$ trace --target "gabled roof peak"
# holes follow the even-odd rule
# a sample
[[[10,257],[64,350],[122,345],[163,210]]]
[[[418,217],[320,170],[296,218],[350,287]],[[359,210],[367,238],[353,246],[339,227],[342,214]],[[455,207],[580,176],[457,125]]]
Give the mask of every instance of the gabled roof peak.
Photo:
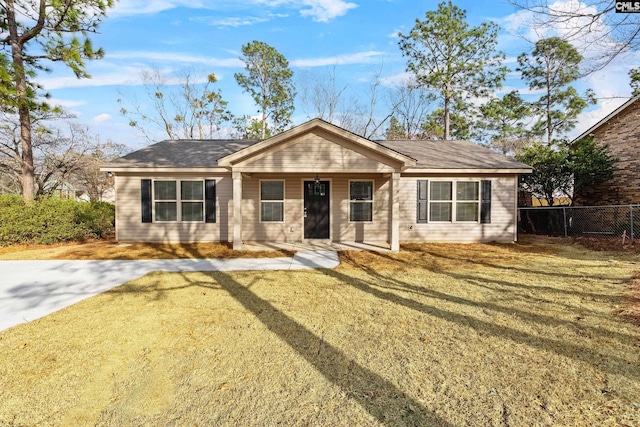
[[[602,126],[608,122],[614,117],[619,114],[626,109],[636,102],[640,101],[640,95],[635,95],[637,96],[632,97],[612,112],[610,113],[591,127],[573,140],[572,143],[581,139],[593,133]]]

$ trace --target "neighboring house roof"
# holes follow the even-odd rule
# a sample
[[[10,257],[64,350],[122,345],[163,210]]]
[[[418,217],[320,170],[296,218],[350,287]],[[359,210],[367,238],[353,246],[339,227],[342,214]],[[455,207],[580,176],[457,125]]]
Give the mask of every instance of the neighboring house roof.
[[[636,95],[627,101],[619,107],[605,117],[590,128],[577,137],[571,142],[577,141],[587,136],[596,132],[597,130],[626,109],[627,108],[636,102],[640,100],[640,95]]]
[[[376,153],[383,158],[401,162],[408,170],[430,171],[471,170],[508,170],[515,173],[530,172],[532,168],[485,147],[466,141],[407,140],[391,141],[373,141],[362,137],[319,119],[315,119],[266,140],[166,140],[131,153],[103,166],[102,170],[116,169],[161,168],[195,169],[202,168],[229,167],[276,146],[296,141],[297,137],[312,131],[323,131],[340,139],[353,143],[370,153]]]

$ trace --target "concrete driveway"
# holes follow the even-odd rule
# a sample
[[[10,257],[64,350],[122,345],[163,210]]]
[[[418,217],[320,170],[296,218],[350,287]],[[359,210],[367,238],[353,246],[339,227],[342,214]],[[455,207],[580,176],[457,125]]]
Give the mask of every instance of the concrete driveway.
[[[229,259],[209,259],[201,260],[191,259],[169,260],[113,261],[0,261],[0,331],[22,323],[34,320],[151,272],[159,270],[174,272],[181,271],[227,271],[250,270],[292,270],[316,268],[335,268],[339,263],[337,252],[329,250],[299,251],[291,258]]]

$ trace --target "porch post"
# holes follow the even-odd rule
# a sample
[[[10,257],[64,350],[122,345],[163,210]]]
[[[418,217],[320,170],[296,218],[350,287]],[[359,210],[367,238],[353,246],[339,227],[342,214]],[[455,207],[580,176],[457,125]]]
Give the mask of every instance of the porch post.
[[[242,202],[242,176],[241,172],[232,172],[233,188],[233,250],[242,250],[242,208],[241,210]]]
[[[392,173],[390,185],[390,202],[391,206],[390,225],[390,250],[396,252],[400,250],[399,239],[399,230],[400,232],[399,224],[400,204],[399,199],[400,173]]]

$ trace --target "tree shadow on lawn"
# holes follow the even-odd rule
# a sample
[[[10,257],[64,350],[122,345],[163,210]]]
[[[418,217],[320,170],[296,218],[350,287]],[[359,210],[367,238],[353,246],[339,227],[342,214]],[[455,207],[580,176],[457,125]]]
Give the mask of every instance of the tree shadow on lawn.
[[[301,356],[328,380],[342,389],[349,398],[355,400],[371,415],[384,425],[421,426],[435,425],[446,427],[453,425],[428,410],[419,402],[405,393],[392,383],[376,373],[360,365],[348,357],[340,350],[327,342],[279,310],[266,300],[262,299],[247,287],[234,280],[230,275],[223,272],[205,272],[219,285],[214,288],[224,290],[250,312],[264,325]],[[194,282],[184,275],[184,279],[191,282],[190,286],[212,287],[210,283]]]
[[[396,425],[411,426],[427,425],[450,426],[451,424],[423,406],[420,402],[408,395],[394,384],[377,373],[357,363],[338,348],[331,345],[251,290],[251,286],[243,285],[229,274],[222,272],[203,272],[214,282],[193,280],[189,275],[179,273],[188,283],[184,285],[166,288],[157,285],[134,290],[126,286],[110,291],[115,294],[133,292],[156,293],[155,298],[160,299],[167,298],[172,291],[185,288],[198,287],[225,291],[251,313],[270,331],[302,357],[328,380],[342,389],[349,398],[354,400],[372,416],[384,425]],[[638,338],[547,316],[504,307],[489,302],[485,303],[420,287],[396,278],[385,277],[367,266],[359,266],[372,280],[358,278],[337,270],[321,269],[317,271],[338,281],[343,285],[352,287],[375,297],[421,313],[471,328],[479,332],[586,363],[602,371],[632,379],[640,378],[637,361],[599,351],[546,336],[536,336],[507,326],[503,326],[453,311],[444,309],[395,293],[399,291],[469,306],[511,314],[542,325],[579,327],[594,334],[612,336],[626,343]],[[451,272],[446,273],[459,280],[469,280],[466,276]],[[384,257],[389,255],[377,254]]]
[[[570,327],[584,334],[596,334],[612,338],[616,338],[622,342],[627,342],[637,337],[593,326],[589,326],[573,321],[559,319],[553,316],[548,316],[488,302],[477,301],[414,285],[383,275],[368,267],[361,266],[368,274],[378,279],[374,286],[385,289],[418,294],[426,297],[489,310],[515,316],[526,321],[548,326]],[[482,286],[478,277],[447,272],[440,273],[457,280],[462,280],[475,286]],[[506,281],[500,281],[503,286]],[[497,290],[488,286],[493,291]],[[373,285],[370,281],[369,286]]]
[[[383,275],[371,267],[349,260],[353,265],[357,264],[359,268],[378,280],[375,284],[369,281],[368,285],[386,289],[418,294],[427,297],[503,313],[509,315],[514,315],[521,319],[542,325],[546,325],[565,327],[570,327],[582,333],[594,334],[616,338],[622,342],[626,342],[637,337],[593,326],[585,325],[576,321],[563,320],[556,317],[525,311],[512,307],[508,307],[498,304],[473,300],[404,282],[395,278]],[[503,280],[484,278],[469,274],[462,274],[451,271],[438,271],[437,273],[478,287],[482,287],[494,292],[511,292],[531,286],[521,283],[514,283]],[[616,297],[586,292],[581,294],[590,298],[606,299],[617,305],[629,299],[622,296]],[[509,290],[500,290],[482,283],[482,282],[491,283],[509,288]],[[579,309],[563,302],[552,302],[571,310]],[[374,255],[392,260],[392,258],[381,252]],[[550,302],[545,300],[522,295],[526,298],[535,300],[539,302]],[[533,287],[538,289],[542,288],[546,291],[558,291],[557,289],[546,287]],[[598,316],[594,312],[589,315]],[[349,259],[348,255],[344,256]],[[577,314],[575,317],[580,318]]]
[[[616,375],[622,375],[628,378],[640,379],[640,373],[637,360],[629,360],[609,354],[603,354],[594,350],[551,338],[532,335],[507,326],[502,326],[467,315],[453,312],[439,308],[408,298],[399,295],[391,291],[378,289],[385,286],[350,276],[335,270],[325,269],[319,271],[345,284],[376,297],[425,314],[474,329],[474,330],[522,344],[582,362]],[[401,281],[383,276],[370,269],[366,269],[367,273],[386,283],[394,283],[395,288],[407,292],[415,292],[415,286]],[[455,303],[481,307],[477,302],[466,300],[443,293],[421,292],[426,296],[445,300]],[[609,335],[616,335],[627,342],[638,338],[620,334],[616,334],[609,331],[602,331]],[[532,316],[533,321],[542,321],[543,317],[537,320]],[[562,324],[561,320],[556,320],[557,324]],[[488,309],[497,309],[489,305]],[[594,330],[594,334],[601,331]]]
[[[402,247],[402,251],[414,252],[449,261],[464,263],[472,265],[481,265],[486,267],[519,272],[523,273],[544,274],[556,277],[574,278],[579,279],[584,278],[583,274],[557,272],[558,271],[548,272],[511,265],[507,266],[472,257],[462,257],[457,254],[455,256],[446,254],[425,246],[407,245]],[[571,291],[565,291],[548,287],[535,287],[529,286],[529,287],[561,293],[571,293]],[[589,276],[593,279],[610,279],[609,277],[597,276]],[[577,261],[584,261],[584,259],[562,256]],[[546,252],[529,252],[529,254],[536,253],[542,255],[550,253]],[[625,278],[620,277],[616,279],[624,283]],[[520,249],[515,253],[527,253]],[[593,261],[602,259],[594,256]],[[573,264],[574,269],[581,266]],[[485,245],[490,248],[493,245],[487,244]],[[510,252],[515,248],[509,248]]]
[[[580,279],[584,278],[584,274],[574,274],[553,272],[549,272],[512,266],[506,266],[481,260],[470,258],[463,258],[456,256],[445,255],[427,248],[403,247],[402,250],[404,250],[456,262],[462,262],[472,265],[480,265],[485,267],[511,271],[527,274],[537,274],[548,275],[554,277],[560,277]],[[491,282],[508,287],[533,291],[537,291],[550,292],[558,294],[575,295],[574,291],[560,289],[548,286],[539,286],[520,283],[513,283],[492,278]],[[477,280],[477,277],[443,270],[434,270],[430,265],[423,265],[424,268],[435,272],[449,275],[460,279]],[[590,279],[607,280],[613,279],[618,280],[620,284],[625,284],[629,277],[618,277],[614,278],[599,276],[589,276]],[[612,299],[610,295],[587,292],[582,292],[582,296],[601,299]],[[376,253],[376,255],[398,263],[398,260],[384,253]],[[623,301],[623,297],[617,298],[613,298],[613,302],[617,304]]]

